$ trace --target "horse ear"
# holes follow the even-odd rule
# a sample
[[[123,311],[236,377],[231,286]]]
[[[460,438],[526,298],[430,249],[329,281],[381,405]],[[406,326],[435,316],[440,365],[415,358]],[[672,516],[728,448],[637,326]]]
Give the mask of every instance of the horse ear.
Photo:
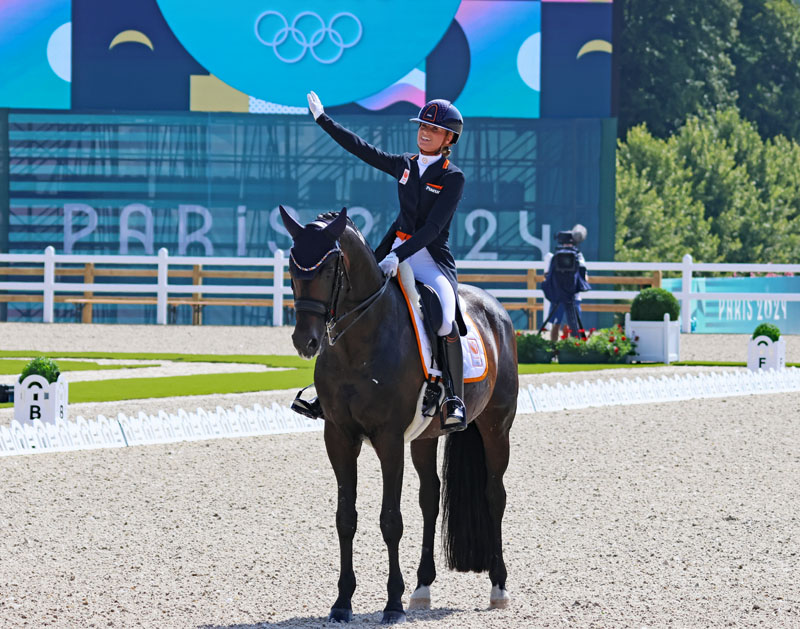
[[[336,218],[327,225],[323,232],[336,242],[342,234],[347,224],[347,212],[346,208],[343,208]]]
[[[304,231],[304,227],[299,223],[286,211],[282,205],[279,208],[282,220],[285,227],[292,238],[295,239]]]

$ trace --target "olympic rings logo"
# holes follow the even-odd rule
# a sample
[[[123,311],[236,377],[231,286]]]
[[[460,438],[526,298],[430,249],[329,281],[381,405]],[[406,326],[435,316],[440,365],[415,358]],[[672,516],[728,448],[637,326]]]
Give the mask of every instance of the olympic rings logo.
[[[268,10],[259,15],[255,23],[255,34],[258,40],[265,46],[272,48],[277,58],[284,63],[295,63],[303,59],[308,50],[317,62],[325,64],[331,64],[339,60],[346,49],[353,47],[360,41],[363,33],[363,26],[356,16],[348,12],[341,12],[334,15],[326,26],[321,16],[311,11],[305,11],[298,14],[290,24],[284,15],[277,11]],[[264,39],[259,31],[261,22],[271,16],[276,16],[284,24],[274,34],[270,40]],[[357,26],[357,33],[351,41],[345,42],[343,36],[333,27],[339,19],[350,19]],[[286,42],[290,35],[295,43],[301,47],[300,55],[290,58],[285,57],[279,52],[279,48]],[[333,57],[323,58],[317,54],[316,49],[327,38],[339,50]],[[298,23],[304,18],[311,18],[318,23],[318,27],[308,38],[298,27]]]

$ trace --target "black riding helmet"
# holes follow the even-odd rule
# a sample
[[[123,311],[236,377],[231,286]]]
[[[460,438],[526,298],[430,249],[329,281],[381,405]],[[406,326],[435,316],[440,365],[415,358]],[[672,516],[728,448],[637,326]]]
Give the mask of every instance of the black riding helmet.
[[[441,128],[453,132],[452,146],[456,144],[463,129],[463,117],[456,107],[449,101],[442,99],[436,99],[430,101],[423,106],[417,117],[409,119],[410,121],[422,123]]]

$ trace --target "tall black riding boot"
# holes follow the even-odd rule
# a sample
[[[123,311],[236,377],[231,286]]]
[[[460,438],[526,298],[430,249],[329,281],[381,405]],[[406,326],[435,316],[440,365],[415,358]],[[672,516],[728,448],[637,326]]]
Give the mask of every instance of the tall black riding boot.
[[[450,335],[441,338],[440,348],[443,345],[442,358],[446,398],[443,403],[441,417],[441,429],[446,432],[450,432],[464,430],[467,426],[466,409],[463,400],[464,392],[463,369],[463,356],[461,342],[457,327],[454,325]]]

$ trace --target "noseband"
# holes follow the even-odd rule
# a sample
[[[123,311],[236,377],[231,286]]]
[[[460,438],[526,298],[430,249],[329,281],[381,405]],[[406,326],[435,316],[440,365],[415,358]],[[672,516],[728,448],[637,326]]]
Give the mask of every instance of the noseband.
[[[295,299],[295,312],[305,312],[323,317],[329,345],[333,346],[349,328],[359,320],[380,297],[385,291],[390,278],[386,277],[378,290],[349,311],[337,316],[336,311],[345,277],[347,277],[347,283],[346,292],[350,290],[351,284],[346,265],[342,263],[342,253],[337,240],[336,247],[330,250],[312,267],[306,268],[298,265],[296,260],[292,257],[294,264],[303,271],[318,271],[326,259],[332,254],[336,256],[336,265],[330,297],[326,303],[321,300],[306,298]],[[359,311],[363,311],[342,330],[334,334],[334,330],[339,323],[347,317]]]

